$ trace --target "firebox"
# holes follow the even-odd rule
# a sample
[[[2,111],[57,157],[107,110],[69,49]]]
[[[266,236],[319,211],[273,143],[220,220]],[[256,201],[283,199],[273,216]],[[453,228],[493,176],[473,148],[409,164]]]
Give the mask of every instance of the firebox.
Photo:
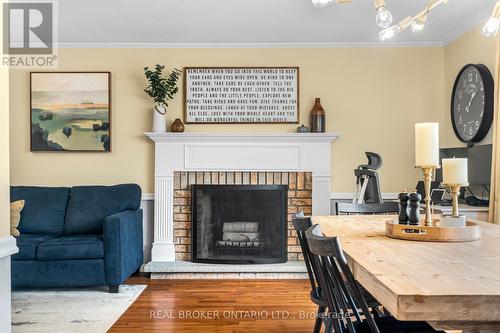
[[[288,187],[284,185],[192,185],[192,262],[206,263],[255,264],[282,263],[287,261],[287,195]]]

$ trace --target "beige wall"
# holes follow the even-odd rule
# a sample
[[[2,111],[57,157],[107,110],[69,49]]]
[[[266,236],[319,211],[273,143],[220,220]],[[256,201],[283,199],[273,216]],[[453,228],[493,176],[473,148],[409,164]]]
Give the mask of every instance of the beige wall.
[[[9,71],[4,67],[0,67],[0,238],[10,234],[9,225],[10,227],[9,184]],[[2,28],[3,26],[1,17],[0,19],[0,36],[3,36]],[[2,38],[0,37],[0,53],[3,43]],[[0,0],[0,6],[2,3]]]
[[[451,96],[453,88],[454,82],[461,68],[469,63],[486,65],[494,76],[496,64],[495,62],[496,52],[496,38],[487,38],[481,34],[482,25],[467,33],[458,39],[446,46],[445,51],[445,95],[446,101],[445,118],[444,137],[443,146],[450,147],[466,146],[456,138],[451,124],[450,111]],[[492,140],[492,133],[491,131],[481,144],[489,144]]]
[[[320,97],[327,114],[327,131],[341,132],[342,136],[333,145],[333,179],[332,190],[336,192],[352,192],[354,185],[353,168],[365,162],[364,151],[374,151],[383,154],[384,164],[381,174],[383,192],[395,192],[414,186],[417,174],[413,167],[413,123],[423,121],[442,121],[445,102],[443,84],[445,76],[444,48],[387,48],[321,49],[62,49],[59,54],[60,70],[106,70],[112,72],[112,96],[113,100],[112,129],[112,153],[29,153],[29,72],[16,70],[11,72],[11,179],[13,184],[61,185],[132,182],[139,182],[145,192],[153,192],[153,144],[142,136],[151,126],[151,102],[142,91],[145,85],[142,69],[145,65],[166,64],[168,68],[190,66],[300,66],[300,121],[308,124],[308,116],[315,97]],[[268,131],[293,132],[297,125],[187,125],[187,131]],[[169,122],[182,115],[182,94],[179,93],[169,111]]]

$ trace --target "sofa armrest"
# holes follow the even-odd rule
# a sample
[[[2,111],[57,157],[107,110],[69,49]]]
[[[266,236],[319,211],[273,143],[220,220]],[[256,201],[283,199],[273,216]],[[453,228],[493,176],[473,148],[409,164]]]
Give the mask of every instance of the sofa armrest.
[[[143,262],[143,238],[142,215],[142,209],[137,210],[127,210],[104,218],[103,229],[104,256],[106,281],[107,285],[112,286],[120,285],[131,275],[138,269]]]

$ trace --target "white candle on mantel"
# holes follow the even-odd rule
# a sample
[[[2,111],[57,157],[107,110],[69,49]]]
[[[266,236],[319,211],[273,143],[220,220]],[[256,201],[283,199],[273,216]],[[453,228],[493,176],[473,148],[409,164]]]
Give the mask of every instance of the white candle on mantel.
[[[459,185],[464,186],[468,185],[468,158],[451,158],[449,159],[443,159],[442,162],[443,184],[450,185]]]
[[[415,126],[415,165],[418,167],[439,167],[439,123],[416,123]]]

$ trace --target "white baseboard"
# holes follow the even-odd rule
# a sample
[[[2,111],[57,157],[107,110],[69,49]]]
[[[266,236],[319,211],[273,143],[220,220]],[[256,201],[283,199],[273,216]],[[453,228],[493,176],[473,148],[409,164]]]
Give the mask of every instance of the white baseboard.
[[[0,332],[11,332],[11,267],[10,256],[18,252],[15,238],[11,236],[0,238]]]

